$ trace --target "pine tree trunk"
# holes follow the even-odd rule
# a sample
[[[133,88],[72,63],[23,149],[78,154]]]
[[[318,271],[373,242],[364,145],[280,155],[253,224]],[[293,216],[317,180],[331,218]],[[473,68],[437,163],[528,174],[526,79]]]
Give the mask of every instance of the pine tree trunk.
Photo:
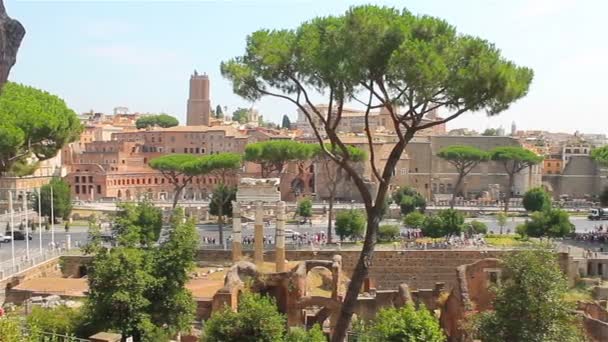
[[[344,300],[341,309],[341,313],[336,324],[331,342],[343,342],[346,336],[361,287],[369,272],[374,251],[374,247],[376,242],[376,233],[381,219],[379,211],[373,210],[368,217],[367,227],[368,233],[364,242],[362,250],[354,271]]]
[[[508,188],[505,195],[504,212],[507,213],[508,213],[509,209],[510,200],[512,196],[512,190],[514,182],[514,174],[509,174]]]
[[[458,194],[459,193],[462,182],[462,181],[464,177],[463,175],[459,175],[459,177],[453,191],[453,195],[451,200],[450,203],[450,209],[453,209],[455,205],[455,201]]]
[[[333,210],[334,200],[334,194],[333,192],[330,196],[329,201],[328,216],[327,237],[327,241],[328,243],[332,243],[333,234],[332,233]]]

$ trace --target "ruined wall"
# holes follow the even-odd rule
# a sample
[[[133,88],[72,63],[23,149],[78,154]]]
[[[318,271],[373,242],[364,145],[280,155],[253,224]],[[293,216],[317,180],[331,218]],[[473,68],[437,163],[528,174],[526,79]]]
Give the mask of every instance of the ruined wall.
[[[420,250],[422,251],[379,251],[375,252],[370,274],[374,281],[378,290],[394,290],[402,283],[407,283],[411,289],[434,288],[436,282],[445,282],[448,292],[457,282],[456,267],[466,264],[470,264],[485,258],[499,258],[505,251],[499,250],[481,251]],[[333,255],[338,254],[342,256],[343,269],[347,276],[353,271],[359,256],[359,251],[321,251],[317,252],[309,251],[288,251],[285,252],[287,260],[332,260]],[[197,262],[223,264],[231,262],[231,252],[218,250],[198,250]],[[265,260],[274,260],[274,251],[265,251],[264,256]],[[253,260],[253,251],[248,251],[243,254]]]
[[[60,258],[56,257],[45,262],[37,266],[26,269],[20,273],[2,280],[0,283],[0,305],[5,302],[6,291],[26,280],[43,277],[60,277],[62,276],[59,264]]]

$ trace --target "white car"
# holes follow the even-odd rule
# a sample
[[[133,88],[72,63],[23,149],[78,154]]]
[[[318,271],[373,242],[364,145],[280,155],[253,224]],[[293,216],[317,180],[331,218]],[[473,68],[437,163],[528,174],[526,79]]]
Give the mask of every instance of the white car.
[[[0,235],[0,242],[4,242],[6,243],[11,242],[12,238],[11,235]]]
[[[294,231],[290,229],[286,229],[284,232],[285,237],[296,238],[301,235],[299,232]]]

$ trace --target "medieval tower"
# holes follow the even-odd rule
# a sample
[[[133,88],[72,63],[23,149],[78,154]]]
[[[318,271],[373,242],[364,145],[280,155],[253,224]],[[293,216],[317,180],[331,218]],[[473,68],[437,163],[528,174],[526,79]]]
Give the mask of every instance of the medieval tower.
[[[199,75],[195,69],[193,76],[191,74],[189,89],[189,98],[187,104],[187,126],[199,126],[201,125],[210,126],[210,99],[209,95],[210,91],[209,78],[207,74]]]

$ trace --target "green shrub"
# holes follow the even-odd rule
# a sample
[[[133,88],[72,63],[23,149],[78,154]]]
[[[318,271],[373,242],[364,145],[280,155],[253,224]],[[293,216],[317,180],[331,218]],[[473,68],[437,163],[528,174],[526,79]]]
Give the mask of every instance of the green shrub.
[[[378,241],[383,242],[391,242],[396,240],[399,238],[400,230],[398,226],[396,225],[382,225],[380,226],[379,227],[377,237]]]

